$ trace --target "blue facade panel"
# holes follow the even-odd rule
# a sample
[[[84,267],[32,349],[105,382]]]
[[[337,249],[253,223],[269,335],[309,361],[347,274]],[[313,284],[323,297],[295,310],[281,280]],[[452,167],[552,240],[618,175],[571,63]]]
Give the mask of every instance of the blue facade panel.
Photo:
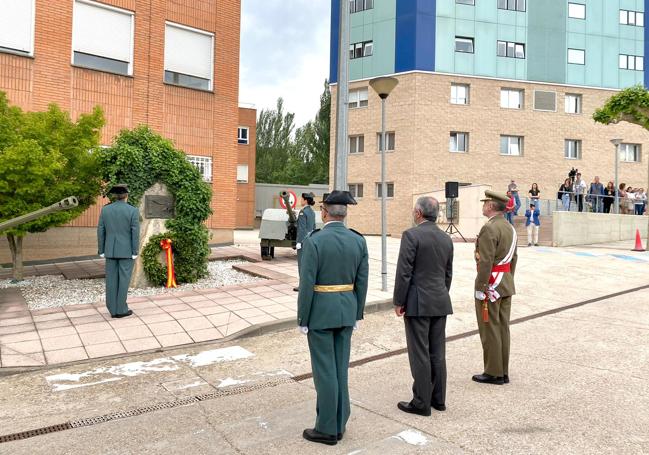
[[[645,23],[644,32],[644,60],[646,66],[647,59],[649,56],[649,28]],[[649,89],[649,71],[645,66],[644,75],[644,86]],[[644,0],[644,8],[645,16],[649,11],[649,0]]]
[[[331,35],[330,40],[330,66],[329,83],[337,83],[338,56],[339,36],[340,6],[340,2],[336,0],[331,0],[331,16],[330,31]]]
[[[397,0],[396,14],[395,73],[416,70],[434,71],[435,65],[435,38],[436,16],[436,0]]]

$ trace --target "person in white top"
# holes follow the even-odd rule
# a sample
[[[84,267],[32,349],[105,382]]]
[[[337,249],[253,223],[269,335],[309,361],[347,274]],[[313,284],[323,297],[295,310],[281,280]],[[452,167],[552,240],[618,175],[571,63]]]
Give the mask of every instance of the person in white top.
[[[581,212],[583,211],[584,194],[586,193],[587,186],[585,182],[582,178],[581,173],[577,173],[573,186],[573,190],[578,207],[578,211]]]

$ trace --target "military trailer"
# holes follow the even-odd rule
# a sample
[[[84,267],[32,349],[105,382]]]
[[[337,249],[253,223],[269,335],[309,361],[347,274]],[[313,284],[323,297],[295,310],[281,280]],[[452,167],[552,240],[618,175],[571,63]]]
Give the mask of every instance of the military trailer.
[[[296,248],[297,228],[297,214],[292,208],[290,202],[290,194],[286,191],[282,191],[279,195],[284,202],[286,209],[275,209],[273,208],[265,209],[262,216],[259,234],[262,259],[267,260],[274,258],[274,251],[275,247]],[[316,228],[321,228],[323,224],[321,218],[320,211],[315,211],[316,223]]]

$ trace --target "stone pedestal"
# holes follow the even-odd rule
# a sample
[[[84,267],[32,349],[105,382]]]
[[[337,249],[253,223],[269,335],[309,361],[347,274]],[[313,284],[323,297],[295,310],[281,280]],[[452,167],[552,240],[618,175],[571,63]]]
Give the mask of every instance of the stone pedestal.
[[[170,217],[162,218],[151,217],[151,208],[146,208],[147,200],[147,196],[162,196],[171,197],[171,194],[163,183],[156,183],[145,192],[138,207],[140,214],[140,242],[139,251],[141,252],[145,245],[147,245],[151,237],[167,231],[165,226],[166,222]],[[130,286],[134,288],[141,288],[153,286],[146,277],[141,256],[140,254],[135,262],[132,276]]]

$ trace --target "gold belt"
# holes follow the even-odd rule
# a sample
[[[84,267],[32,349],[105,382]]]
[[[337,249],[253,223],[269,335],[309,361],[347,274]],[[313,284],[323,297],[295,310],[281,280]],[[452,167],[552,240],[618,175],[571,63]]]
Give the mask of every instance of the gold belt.
[[[322,292],[326,293],[339,292],[354,291],[354,284],[343,284],[341,285],[314,285],[314,292]]]

